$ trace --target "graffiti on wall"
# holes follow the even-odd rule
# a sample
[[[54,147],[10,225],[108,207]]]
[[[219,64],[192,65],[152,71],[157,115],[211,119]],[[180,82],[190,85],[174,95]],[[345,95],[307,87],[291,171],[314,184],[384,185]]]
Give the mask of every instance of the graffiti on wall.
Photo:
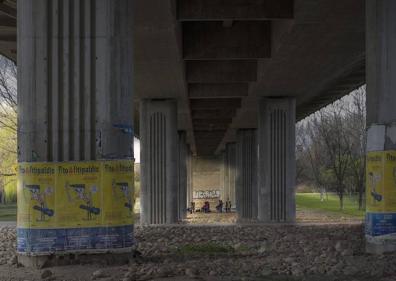
[[[193,198],[196,199],[208,199],[219,198],[220,196],[220,191],[218,190],[197,190],[199,191],[194,191],[194,195]]]

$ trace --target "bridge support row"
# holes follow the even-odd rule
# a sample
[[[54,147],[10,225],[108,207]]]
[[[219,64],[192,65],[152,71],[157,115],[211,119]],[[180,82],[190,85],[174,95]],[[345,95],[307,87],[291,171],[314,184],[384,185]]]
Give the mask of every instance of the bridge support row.
[[[237,179],[236,183],[237,195],[236,201],[239,215],[242,220],[257,220],[263,222],[295,222],[295,216],[295,100],[291,98],[265,98],[260,101],[259,108],[259,124],[258,129],[249,129],[239,130],[237,134]]]

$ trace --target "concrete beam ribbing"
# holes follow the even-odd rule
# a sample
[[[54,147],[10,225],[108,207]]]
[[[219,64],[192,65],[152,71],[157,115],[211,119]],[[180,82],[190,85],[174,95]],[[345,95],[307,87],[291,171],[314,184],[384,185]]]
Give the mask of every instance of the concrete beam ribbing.
[[[166,224],[175,223],[178,218],[177,204],[178,182],[178,174],[177,170],[178,154],[177,117],[177,110],[176,101],[172,100],[142,100],[140,110],[141,170],[141,222],[144,224]]]
[[[228,0],[226,6],[222,0],[180,0],[178,3],[178,19],[184,21],[201,20],[223,20],[227,19],[236,20],[262,20],[291,18],[293,16],[294,0],[246,0],[242,1],[238,0]]]
[[[256,129],[244,129],[242,130],[238,130],[237,134],[236,155],[237,170],[236,177],[236,202],[239,218],[243,220],[253,220],[257,219],[257,146]]]
[[[295,99],[291,98],[262,98],[259,104],[259,116],[258,139],[259,151],[258,174],[258,220],[265,222],[295,222],[295,116]]]
[[[20,0],[18,4],[18,132],[18,161],[34,162],[39,161],[74,161],[104,159],[120,159],[133,157],[133,134],[125,133],[123,128],[133,128],[132,57],[132,5],[128,0],[114,1],[105,0],[91,1],[84,1],[77,5],[72,1],[40,1]]]

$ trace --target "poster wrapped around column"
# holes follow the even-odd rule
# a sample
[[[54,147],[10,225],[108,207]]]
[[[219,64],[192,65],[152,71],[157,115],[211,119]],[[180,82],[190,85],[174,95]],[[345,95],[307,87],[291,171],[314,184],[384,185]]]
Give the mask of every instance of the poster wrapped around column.
[[[18,179],[17,250],[19,254],[38,255],[69,252],[82,252],[86,253],[128,249],[133,245],[133,178],[134,164],[132,160],[110,160],[106,161],[76,162],[52,163],[20,163],[18,169]]]
[[[379,244],[386,240],[392,240],[396,239],[396,151],[375,151],[367,153],[366,178],[366,238],[370,243]]]

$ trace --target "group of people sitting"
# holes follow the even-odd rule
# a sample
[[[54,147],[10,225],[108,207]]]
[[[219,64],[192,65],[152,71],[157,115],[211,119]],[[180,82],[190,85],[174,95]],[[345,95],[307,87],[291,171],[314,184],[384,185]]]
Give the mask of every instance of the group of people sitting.
[[[219,200],[218,204],[216,207],[217,212],[222,213],[224,209],[225,212],[227,213],[231,212],[232,205],[230,200],[228,198],[225,203],[225,208],[224,208],[224,204],[222,200]],[[198,211],[200,212],[207,213],[211,212],[210,208],[210,204],[209,201],[205,201],[202,207]],[[191,215],[194,211],[195,213],[195,202],[191,202],[191,206],[187,210]]]

